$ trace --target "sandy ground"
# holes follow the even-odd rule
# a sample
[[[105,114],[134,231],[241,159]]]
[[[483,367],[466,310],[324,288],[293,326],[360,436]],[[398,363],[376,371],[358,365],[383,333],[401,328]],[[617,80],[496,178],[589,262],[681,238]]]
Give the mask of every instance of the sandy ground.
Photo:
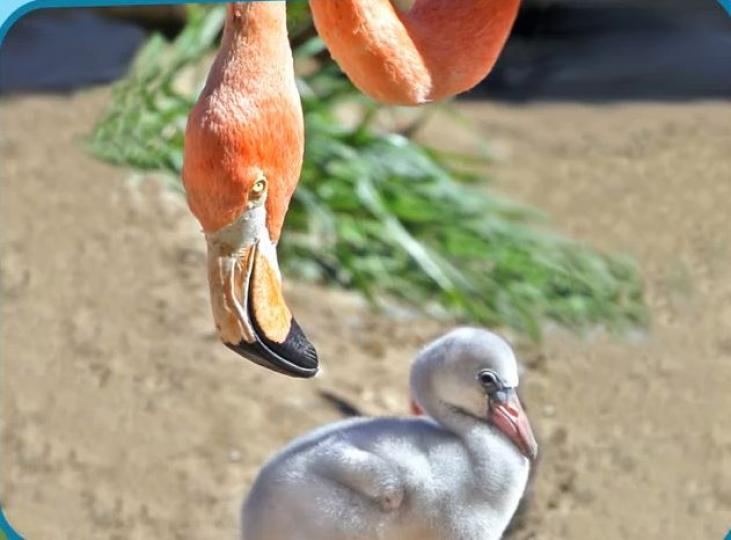
[[[327,367],[322,377],[310,382],[290,380],[243,362],[216,342],[209,316],[202,237],[180,198],[153,182],[140,182],[128,171],[112,168],[87,156],[80,144],[109,95],[104,89],[67,98],[32,97],[2,103],[0,226],[2,233],[2,349],[3,372],[2,501],[12,521],[28,539],[235,539],[240,503],[255,472],[269,454],[292,437],[339,415],[318,393],[332,390],[370,413],[405,413],[408,362],[418,347],[447,328],[444,323],[419,319],[393,320],[372,311],[353,295],[289,281],[287,293],[295,313],[319,349]],[[548,210],[558,229],[601,248],[632,253],[643,266],[654,323],[651,335],[623,343],[598,333],[585,340],[553,330],[540,348],[524,348],[524,397],[543,448],[532,503],[516,539],[620,539],[723,538],[731,523],[731,107],[727,102],[682,105],[548,106],[509,107],[471,104],[464,106],[499,159],[493,168],[499,190]],[[435,119],[422,135],[433,141],[463,147],[471,145]]]

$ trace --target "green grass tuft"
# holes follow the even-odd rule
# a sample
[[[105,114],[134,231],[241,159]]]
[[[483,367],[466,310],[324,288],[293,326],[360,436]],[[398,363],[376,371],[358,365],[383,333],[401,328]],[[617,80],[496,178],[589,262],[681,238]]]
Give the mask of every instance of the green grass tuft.
[[[474,157],[457,156],[422,146],[402,135],[380,133],[370,125],[377,106],[358,94],[333,63],[323,57],[324,46],[312,32],[305,3],[293,5],[290,29],[296,56],[313,59],[319,68],[298,80],[305,113],[307,142],[301,181],[289,211],[279,252],[285,272],[358,290],[376,302],[390,297],[431,312],[439,312],[491,326],[507,326],[539,339],[542,325],[548,319],[578,330],[601,323],[614,330],[646,324],[647,317],[640,280],[632,262],[622,257],[601,254],[581,244],[544,232],[541,213],[483,190],[484,180],[469,167]],[[116,85],[111,103],[89,139],[89,148],[99,157],[117,164],[148,170],[168,171],[176,189],[182,164],[183,130],[188,113],[202,85],[207,61],[216,43],[224,17],[223,8],[208,9],[191,7],[187,27],[171,44],[154,35],[140,52],[127,78]],[[344,102],[357,102],[364,113],[356,127],[343,127],[335,118],[334,107]],[[194,79],[187,89],[179,81]]]

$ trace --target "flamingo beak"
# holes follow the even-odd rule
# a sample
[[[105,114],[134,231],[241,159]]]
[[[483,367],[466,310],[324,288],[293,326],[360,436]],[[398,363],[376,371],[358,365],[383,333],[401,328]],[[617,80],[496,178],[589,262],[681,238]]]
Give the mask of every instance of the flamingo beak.
[[[538,447],[531,427],[526,414],[514,389],[508,388],[496,392],[490,396],[488,418],[528,459],[533,460],[537,457]]]
[[[247,359],[272,370],[298,378],[310,378],[318,372],[318,357],[316,351],[292,316],[283,296],[275,246],[271,241],[266,226],[266,210],[262,204],[245,211],[236,222],[214,233],[207,234],[208,252],[208,273],[213,313],[219,335],[225,345]]]

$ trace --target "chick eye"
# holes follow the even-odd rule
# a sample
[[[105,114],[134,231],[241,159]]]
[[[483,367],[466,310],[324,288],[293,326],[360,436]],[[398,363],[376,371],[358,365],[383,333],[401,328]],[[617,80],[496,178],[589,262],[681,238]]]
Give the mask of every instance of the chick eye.
[[[499,380],[497,375],[493,372],[488,370],[483,371],[479,372],[477,378],[482,386],[489,390],[497,389],[499,386]]]

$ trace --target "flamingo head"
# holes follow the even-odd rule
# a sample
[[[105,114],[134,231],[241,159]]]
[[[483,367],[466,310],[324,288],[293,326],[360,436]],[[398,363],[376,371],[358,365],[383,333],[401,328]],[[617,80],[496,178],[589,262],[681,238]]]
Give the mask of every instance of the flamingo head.
[[[488,424],[514,446],[526,459],[533,460],[537,457],[538,447],[527,416],[517,395],[518,379],[517,361],[511,348],[502,338],[486,330],[471,328],[458,328],[434,342],[423,351],[417,359],[412,370],[412,398],[416,403],[412,410],[414,414],[427,414],[435,418],[443,417],[445,407],[454,417]]]
[[[302,157],[302,126],[296,108],[279,107],[275,121],[260,120],[253,115],[233,124],[229,119],[242,117],[219,105],[211,98],[203,98],[193,111],[186,133],[183,178],[190,207],[202,225],[207,241],[209,281],[213,316],[219,336],[224,344],[247,359],[270,369],[295,377],[306,378],[314,376],[318,370],[318,355],[293,317],[284,299],[276,247],[288,205],[298,180]]]
[[[219,336],[224,344],[245,358],[270,369],[295,377],[306,378],[314,376],[318,370],[317,353],[293,317],[284,299],[276,249],[287,210],[301,173],[304,149],[304,126],[301,105],[295,82],[292,55],[287,37],[286,16],[284,2],[252,2],[229,5],[223,39],[205,86],[188,119],[184,142],[183,180],[190,209],[202,226],[207,241],[209,282],[213,315]]]
[[[224,344],[247,359],[273,370],[297,377],[308,378],[316,374],[318,369],[317,353],[293,317],[283,297],[276,248],[268,225],[272,222],[271,210],[278,210],[277,205],[267,204],[267,199],[278,199],[277,184],[271,181],[260,171],[250,178],[245,208],[231,224],[206,234],[208,253],[208,274],[213,314],[219,335]],[[274,221],[281,221],[280,216],[274,216]]]

